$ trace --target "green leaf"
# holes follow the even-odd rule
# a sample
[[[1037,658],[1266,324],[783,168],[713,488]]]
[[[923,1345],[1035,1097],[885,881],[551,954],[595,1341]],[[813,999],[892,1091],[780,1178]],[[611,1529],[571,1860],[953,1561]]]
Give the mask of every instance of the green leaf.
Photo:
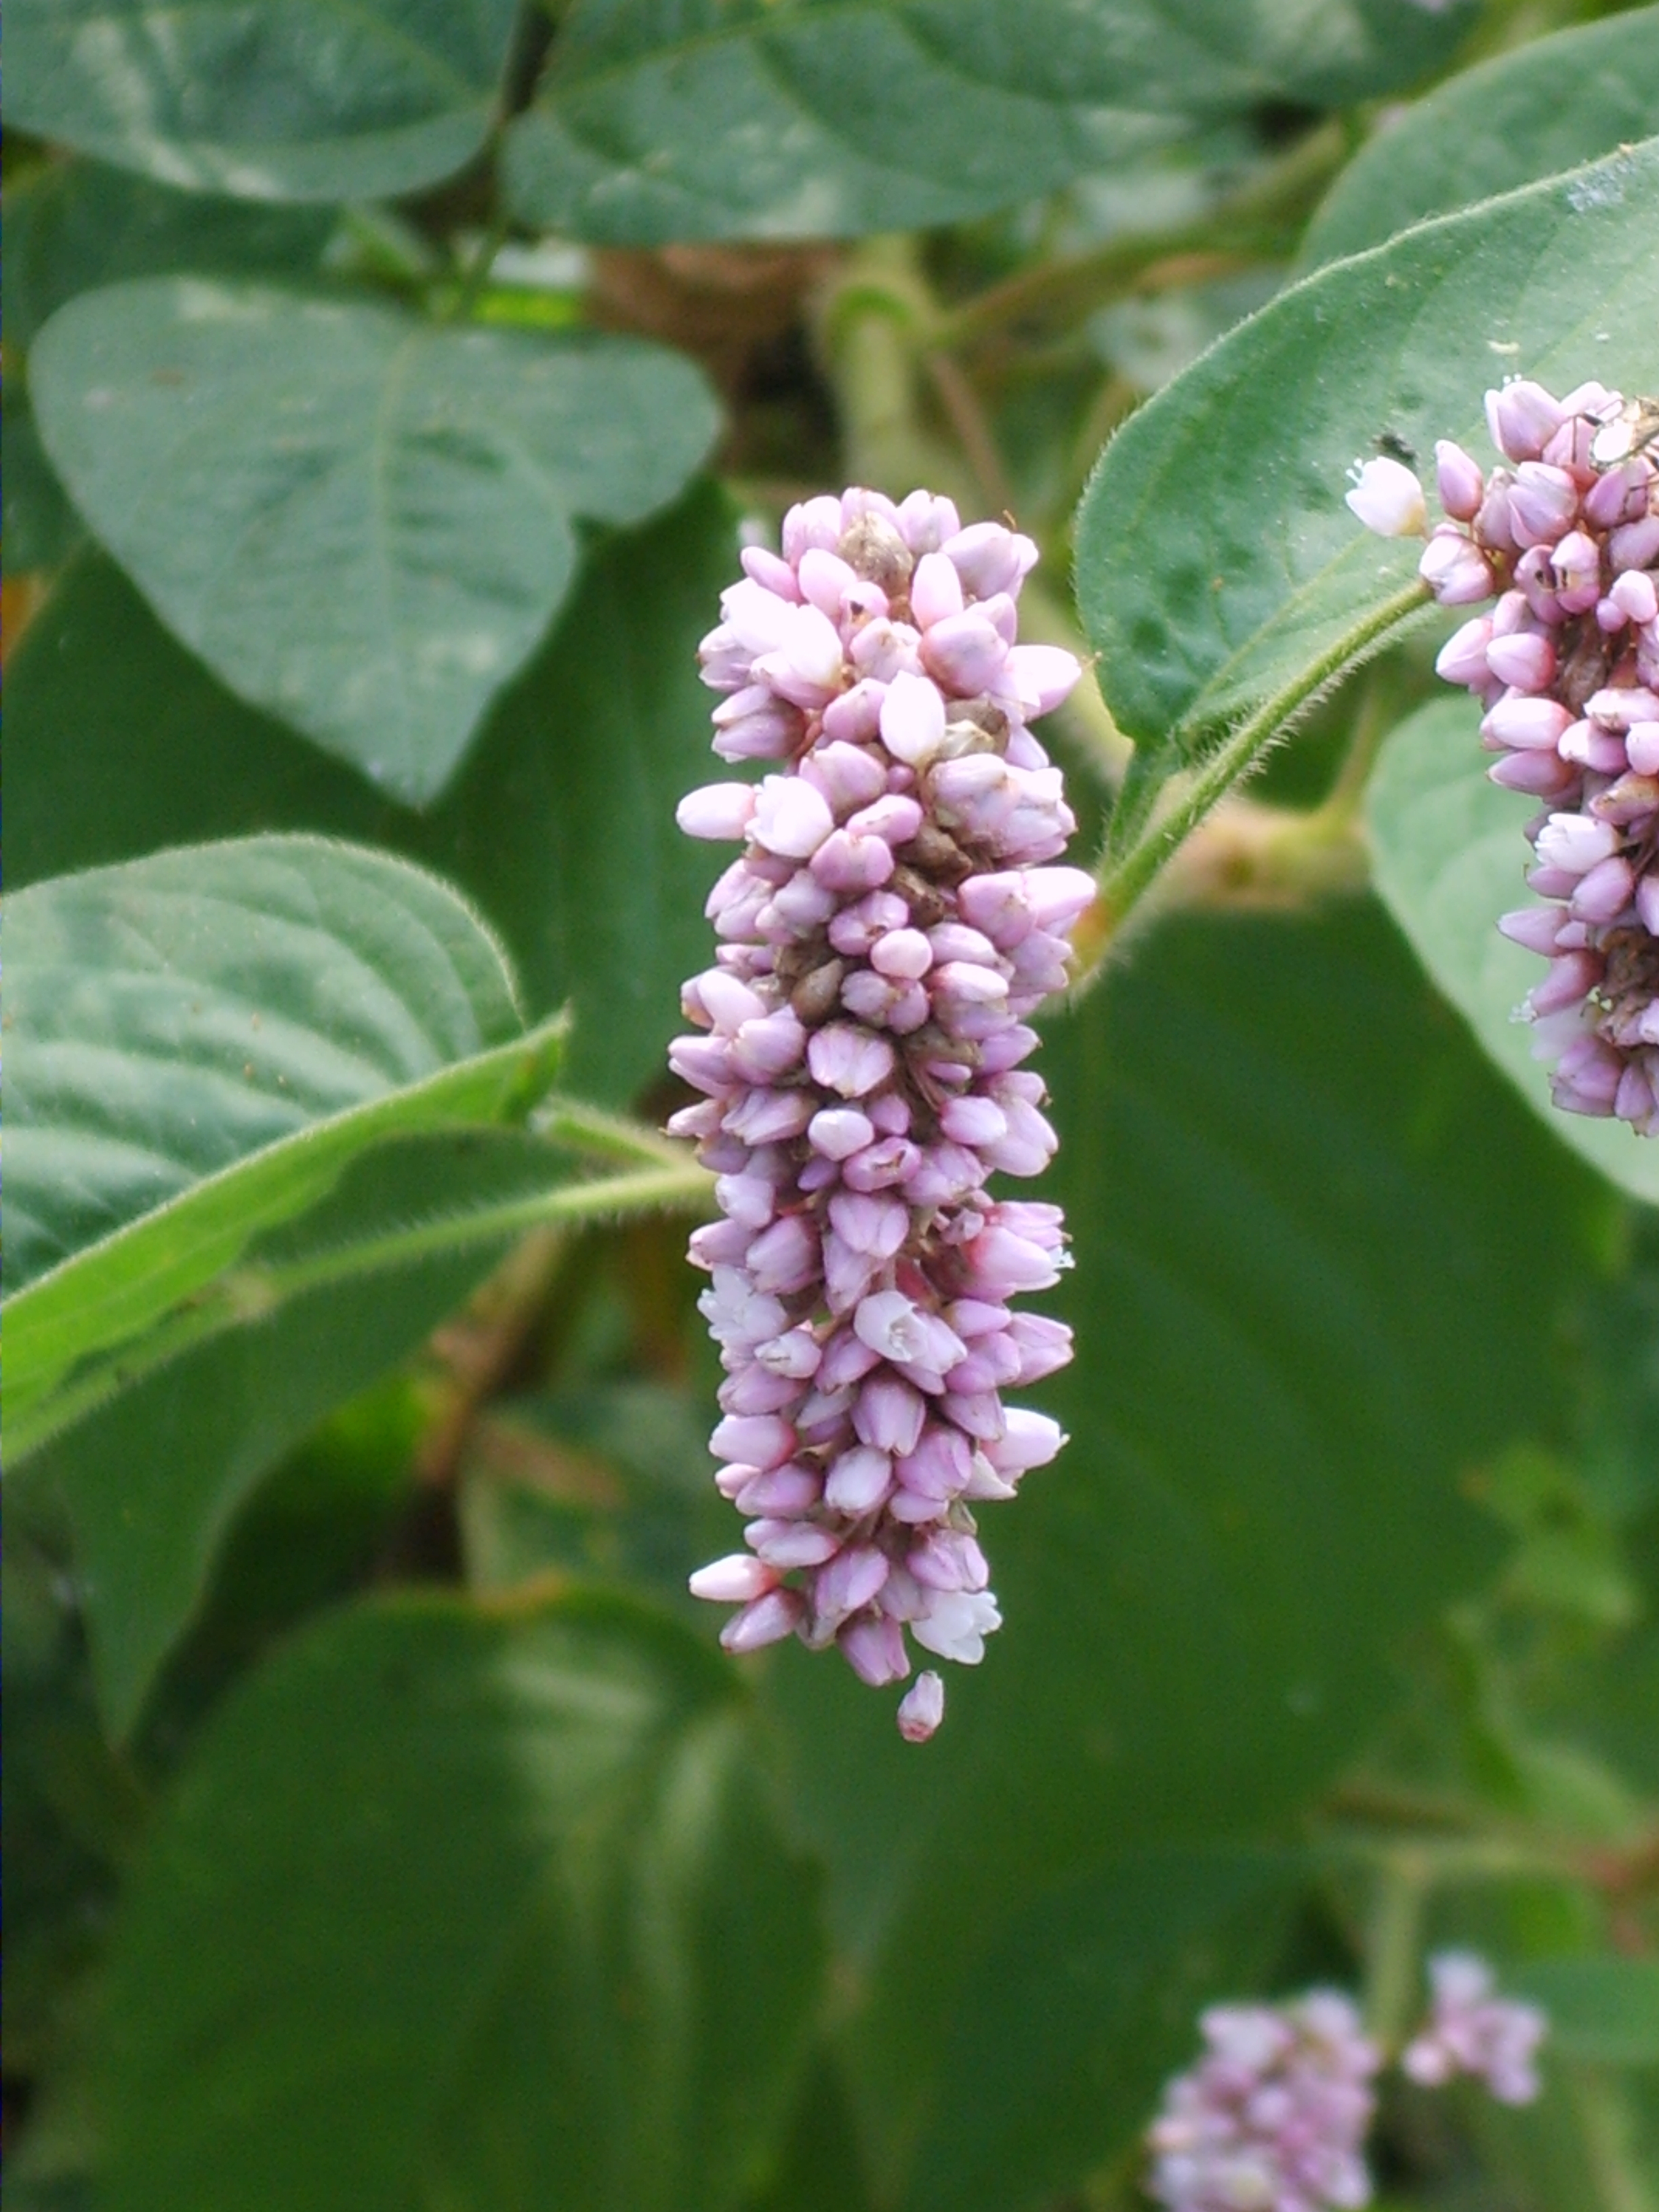
[[[11,123],[172,185],[268,200],[373,198],[409,192],[447,177],[473,156],[488,133],[516,13],[514,0],[471,0],[461,6],[409,0],[200,0],[183,9],[166,0],[17,0],[9,17]]]
[[[1608,160],[1411,230],[1391,244],[1314,275],[1239,327],[1136,414],[1107,447],[1079,509],[1078,596],[1106,699],[1121,727],[1149,750],[1114,842],[1138,830],[1159,781],[1206,753],[1231,725],[1250,758],[1332,678],[1394,633],[1412,604],[1418,546],[1365,532],[1344,505],[1345,471],[1386,431],[1426,453],[1442,435],[1484,447],[1480,395],[1503,375],[1524,373],[1564,390],[1592,374],[1632,390],[1652,384],[1656,365],[1652,303],[1659,287],[1659,138]]]
[[[566,20],[538,101],[508,128],[503,172],[514,209],[525,220],[605,243],[652,245],[678,239],[833,236],[949,223],[1034,196],[1135,155],[1200,121],[1277,100],[1336,104],[1407,83],[1446,58],[1462,35],[1465,16],[1388,8],[1373,0],[1335,0],[1316,9],[1263,0],[800,0],[800,4],[661,6],[658,0],[582,0]]]
[[[7,576],[55,568],[66,561],[83,538],[83,529],[42,449],[27,400],[21,393],[9,394],[0,429],[0,486],[3,491],[3,531],[0,541]]]
[[[1486,773],[1491,760],[1479,747],[1475,702],[1461,696],[1437,701],[1412,715],[1389,737],[1371,781],[1367,805],[1376,889],[1434,981],[1469,1024],[1479,1043],[1558,1138],[1633,1196],[1659,1203],[1659,1146],[1638,1136],[1624,1124],[1561,1113],[1551,1103],[1547,1068],[1533,1056],[1531,1030],[1516,1012],[1545,970],[1540,959],[1501,936],[1495,927],[1499,915],[1529,902],[1523,874],[1531,857],[1522,833],[1537,804],[1492,785]]]
[[[45,884],[15,895],[10,909],[11,1270],[9,1422],[22,1424],[82,1359],[132,1340],[234,1263],[257,1231],[298,1214],[331,1187],[348,1159],[387,1133],[496,1119],[526,1108],[549,1087],[560,1039],[556,1024],[521,1036],[511,981],[498,947],[456,894],[399,861],[313,839],[270,837],[182,850]]]
[[[3,319],[8,349],[26,349],[52,313],[80,293],[125,279],[176,273],[302,277],[313,273],[339,219],[336,210],[273,207],[180,191],[94,161],[72,158],[33,171],[3,195],[7,249],[3,267]]]
[[[1288,1852],[1181,1850],[1110,1859],[1016,1913],[975,1967],[945,2051],[938,2090],[905,2202],[911,2212],[1002,2212],[1006,2206],[1071,2196],[1080,2177],[1113,2160],[1151,2119],[1163,2079],[1193,2059],[1202,2007],[1259,1991],[1284,1941],[1301,1869]],[[988,2019],[1021,2022],[1018,2034],[987,2034]]]
[[[74,563],[33,623],[8,673],[9,865],[15,884],[131,856],[163,844],[276,827],[309,828],[380,844],[431,866],[470,892],[503,935],[532,1013],[569,1001],[575,1015],[566,1079],[580,1093],[621,1106],[656,1079],[678,1020],[678,985],[708,957],[702,902],[717,863],[674,826],[677,798],[710,774],[708,695],[696,677],[696,647],[737,567],[733,520],[720,495],[705,487],[656,524],[603,544],[586,568],[557,630],[497,705],[469,760],[444,799],[420,816],[392,805],[362,780],[231,696],[168,636],[110,562],[94,552]]]
[[[1077,1266],[1051,1299],[1078,1328],[1078,1360],[1039,1394],[1072,1434],[1066,1450],[981,1527],[1006,1625],[978,1670],[952,1669],[947,1723],[920,1757],[896,1738],[890,1706],[822,1656],[781,1650],[766,1684],[792,1747],[796,1797],[836,1872],[836,1921],[872,1995],[845,2038],[890,2195],[899,2196],[921,2136],[953,2111],[942,2082],[970,1973],[987,2047],[1012,2050],[1030,2018],[978,1965],[1034,1886],[1060,1882],[1112,1852],[1285,1832],[1397,1705],[1403,1643],[1492,1566],[1499,1532],[1464,1495],[1464,1473],[1558,1416],[1555,1317],[1587,1281],[1608,1208],[1599,1182],[1548,1142],[1439,1009],[1378,911],[1358,904],[1321,918],[1171,921],[1050,1034],[1042,1058],[1063,1141],[1044,1195],[1065,1203]],[[1094,2124],[1060,2085],[1029,2122],[1075,2145]]]
[[[1619,1957],[1573,1957],[1529,1962],[1504,1977],[1504,1993],[1525,1997],[1544,2007],[1550,2018],[1549,2036],[1544,2050],[1573,2059],[1622,2067],[1659,2067],[1659,1963],[1649,1959]]]
[[[243,1684],[212,1723],[165,1814],[130,1899],[111,1968],[105,2060],[106,2167],[102,2201],[114,2212],[402,2212],[416,2201],[457,2212],[723,2212],[759,2179],[782,2124],[816,2003],[820,1959],[814,1881],[770,1812],[729,1673],[681,1632],[623,1604],[591,1601],[491,1613],[437,1595],[362,1606],[323,1623]]]
[[[1659,7],[1648,5],[1531,41],[1459,74],[1389,122],[1346,167],[1312,221],[1298,258],[1300,272],[1378,245],[1413,222],[1488,198],[1594,160],[1650,135],[1659,105]]]
[[[674,497],[708,448],[718,419],[699,373],[675,355],[635,340],[428,325],[381,306],[347,305],[210,280],[151,278],[71,301],[38,338],[30,379],[43,441],[79,508],[169,625],[240,696],[285,718],[406,802],[430,800],[451,776],[490,699],[526,660],[569,588],[577,560],[574,518],[634,522]]]
[[[515,1237],[513,1227],[484,1230],[504,1212],[572,1188],[568,1158],[521,1133],[474,1130],[384,1141],[348,1164],[335,1189],[301,1218],[252,1241],[238,1277],[258,1290],[166,1361],[145,1367],[144,1355],[169,1348],[155,1337],[142,1340],[117,1387],[95,1395],[99,1370],[80,1393],[93,1401],[76,1424],[52,1434],[12,1481],[62,1497],[73,1531],[75,1566],[100,1709],[112,1737],[128,1738],[141,1718],[161,1668],[201,1609],[239,1514],[268,1471],[319,1421],[410,1353],[494,1267]],[[409,1231],[434,1222],[474,1231],[422,1245]]]

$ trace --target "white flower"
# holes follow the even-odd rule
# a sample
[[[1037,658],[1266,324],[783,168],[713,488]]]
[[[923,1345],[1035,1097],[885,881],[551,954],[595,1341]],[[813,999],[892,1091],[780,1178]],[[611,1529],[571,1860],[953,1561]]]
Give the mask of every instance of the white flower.
[[[1401,463],[1389,457],[1377,457],[1356,466],[1355,486],[1346,495],[1346,503],[1367,529],[1389,538],[1425,535],[1428,514],[1423,489],[1413,472]]]
[[[963,1664],[978,1665],[984,1655],[984,1638],[1001,1626],[1001,1617],[992,1592],[943,1593],[936,1596],[927,1616],[909,1624],[915,1640],[939,1656]]]

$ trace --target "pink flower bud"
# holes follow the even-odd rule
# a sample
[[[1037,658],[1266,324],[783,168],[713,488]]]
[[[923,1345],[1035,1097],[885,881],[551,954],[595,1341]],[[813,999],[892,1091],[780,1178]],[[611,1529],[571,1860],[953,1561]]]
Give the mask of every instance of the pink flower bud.
[[[1443,439],[1435,446],[1438,497],[1444,514],[1455,521],[1471,521],[1479,510],[1485,494],[1485,477],[1477,462],[1461,446]]]
[[[726,1603],[747,1603],[773,1589],[779,1579],[776,1571],[747,1553],[729,1555],[696,1571],[689,1579],[690,1594],[701,1599]]]
[[[898,1706],[897,1723],[900,1732],[908,1742],[924,1742],[933,1735],[942,1721],[945,1705],[945,1691],[941,1676],[930,1668],[921,1673]]]
[[[1478,548],[1459,532],[1443,528],[1435,531],[1419,564],[1419,574],[1441,604],[1449,605],[1470,605],[1492,596],[1495,586],[1492,568]]]
[[[1532,380],[1518,379],[1486,394],[1486,418],[1493,442],[1508,459],[1516,463],[1536,459],[1564,417],[1560,404],[1541,386]]]

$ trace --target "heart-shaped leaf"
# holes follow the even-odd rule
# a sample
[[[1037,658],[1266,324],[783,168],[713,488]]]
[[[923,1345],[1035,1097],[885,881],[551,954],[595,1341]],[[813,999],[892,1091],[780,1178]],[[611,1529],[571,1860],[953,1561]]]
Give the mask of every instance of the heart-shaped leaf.
[[[171,184],[261,199],[320,200],[392,197],[436,182],[469,161],[486,137],[517,11],[515,0],[468,0],[465,6],[407,0],[15,0],[7,17],[9,119],[16,125]]]
[[[546,2212],[726,2212],[755,2186],[781,2130],[816,2005],[822,1948],[813,1874],[780,1832],[729,1671],[684,1632],[631,1606],[592,1601],[488,1612],[447,1595],[364,1605],[323,1623],[243,1683],[213,1722],[153,1838],[114,1948],[101,2068],[106,2102],[105,2201],[112,2211],[402,2212],[413,2203]]]
[[[1339,103],[1408,82],[1449,55],[1462,32],[1462,12],[1401,11],[1378,0],[1330,0],[1316,9],[1273,0],[865,0],[732,6],[709,0],[665,10],[649,0],[583,0],[568,15],[539,98],[509,130],[504,172],[516,209],[526,220],[611,244],[657,244],[678,239],[835,236],[952,222],[1036,195],[1138,154],[1200,119],[1239,112],[1267,99]]]
[[[307,838],[268,837],[182,850],[45,884],[14,896],[9,914],[11,1147],[9,1425],[26,1423],[80,1362],[139,1335],[233,1264],[254,1235],[311,1206],[364,1147],[391,1133],[492,1121],[525,1109],[548,1089],[559,1045],[557,1024],[523,1036],[503,957],[475,915],[447,887],[389,857]]]
[[[430,800],[451,775],[491,698],[526,660],[566,593],[576,565],[575,518],[636,521],[678,492],[708,447],[718,422],[712,398],[690,362],[639,341],[430,325],[377,305],[346,305],[204,279],[154,279],[112,287],[70,302],[40,334],[31,360],[31,386],[46,446],[81,510],[168,624],[240,695],[283,717],[408,802]]]
[[[1346,466],[1387,432],[1426,453],[1438,436],[1479,441],[1482,392],[1504,375],[1521,372],[1565,390],[1592,375],[1629,390],[1650,389],[1659,373],[1653,303],[1659,295],[1659,138],[1611,158],[1408,231],[1389,245],[1319,271],[1236,330],[1134,415],[1106,450],[1079,508],[1076,575],[1085,626],[1101,655],[1100,684],[1118,722],[1146,750],[1133,806],[1121,811],[1114,841],[1138,828],[1158,780],[1227,741],[1251,758],[1329,679],[1393,633],[1413,603],[1417,545],[1365,532],[1343,504]]]
[[[1562,1113],[1552,1104],[1546,1068],[1532,1054],[1532,1031],[1516,1012],[1527,993],[1545,974],[1541,960],[1498,934],[1498,916],[1529,902],[1523,873],[1532,857],[1522,833],[1537,803],[1492,786],[1486,772],[1492,763],[1477,741],[1478,708],[1466,698],[1447,698],[1421,708],[1389,735],[1371,781],[1367,805],[1377,890],[1437,987],[1468,1020],[1481,1046],[1560,1139],[1632,1195],[1659,1204],[1659,1145],[1638,1136],[1624,1124]]]
[[[1530,41],[1460,73],[1389,121],[1343,171],[1309,228],[1297,264],[1304,271],[1380,244],[1412,223],[1488,198],[1607,155],[1650,134],[1659,106],[1659,7],[1647,5]]]

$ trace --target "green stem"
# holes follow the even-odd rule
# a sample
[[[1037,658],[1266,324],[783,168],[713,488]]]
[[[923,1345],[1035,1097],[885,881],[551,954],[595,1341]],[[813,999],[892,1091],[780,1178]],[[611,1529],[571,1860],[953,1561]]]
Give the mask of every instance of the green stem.
[[[447,323],[468,319],[487,283],[495,258],[507,235],[507,216],[498,214],[492,221],[460,276],[456,291],[443,309],[440,319]]]
[[[1316,131],[1222,206],[1185,222],[1111,240],[1084,254],[1038,264],[999,283],[939,319],[928,336],[931,344],[955,348],[981,343],[1012,325],[1073,323],[1123,295],[1145,288],[1161,264],[1170,264],[1169,284],[1198,282],[1231,269],[1285,258],[1293,248],[1307,214],[1346,155],[1340,125],[1334,122]]]
[[[1407,1845],[1395,1846],[1377,1867],[1372,1909],[1365,1934],[1364,2012],[1367,2031],[1385,2053],[1393,2054],[1403,2042],[1418,1996],[1424,1907],[1435,1875],[1429,1856]]]
[[[255,1266],[233,1271],[225,1282],[233,1297],[240,1292],[258,1311],[332,1284],[485,1243],[501,1241],[556,1223],[591,1220],[704,1202],[712,1189],[712,1179],[704,1170],[683,1160],[629,1174],[562,1185],[555,1189],[368,1240],[282,1267]]]
[[[1396,719],[1396,702],[1388,686],[1374,681],[1367,686],[1356,714],[1352,740],[1326,798],[1315,813],[1335,830],[1346,829],[1358,819],[1382,742]]]
[[[1605,2212],[1656,2212],[1656,2197],[1642,2169],[1628,2094],[1604,2069],[1580,2065],[1571,2068],[1568,2078],[1589,2167],[1588,2179]]]
[[[902,495],[921,483],[970,505],[975,469],[926,428],[921,403],[923,357],[935,310],[912,237],[868,240],[849,260],[820,313],[819,346],[836,399],[847,480]]]
[[[657,1167],[684,1168],[687,1163],[685,1148],[673,1139],[641,1124],[579,1101],[555,1094],[542,1103],[532,1119],[537,1134],[595,1158]]]
[[[503,1243],[541,1226],[705,1206],[713,1184],[708,1174],[680,1155],[672,1162],[611,1176],[569,1182],[533,1195],[408,1228],[283,1265],[255,1261],[231,1269],[191,1302],[171,1313],[137,1345],[118,1351],[8,1426],[7,1441],[15,1464],[114,1394],[234,1328],[268,1318],[293,1297],[385,1270],[489,1243]]]
[[[1415,580],[1370,612],[1287,685],[1249,714],[1193,773],[1174,805],[1144,827],[1129,849],[1103,870],[1100,903],[1108,928],[1115,933],[1174,853],[1229,790],[1252,769],[1297,714],[1310,706],[1332,679],[1358,659],[1375,652],[1430,603],[1426,588]]]

